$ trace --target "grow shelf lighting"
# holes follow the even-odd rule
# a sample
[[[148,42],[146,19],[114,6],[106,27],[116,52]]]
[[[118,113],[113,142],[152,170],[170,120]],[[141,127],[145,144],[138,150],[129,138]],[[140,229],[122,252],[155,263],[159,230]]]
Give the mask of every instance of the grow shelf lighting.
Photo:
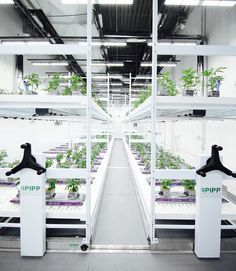
[[[174,5],[195,6],[199,5],[206,6],[210,6],[227,7],[231,7],[235,5],[236,3],[236,1],[228,0],[230,1],[224,0],[166,0],[165,3],[165,5]]]
[[[66,62],[32,62],[30,63],[34,66],[67,66],[70,65]]]
[[[175,63],[158,63],[157,65],[161,67],[176,67],[177,64]],[[141,67],[152,67],[152,63],[141,63]]]
[[[0,4],[13,4],[14,3],[13,0],[0,0]]]
[[[133,4],[133,0],[92,0],[93,5],[94,4],[107,5],[129,5]],[[87,4],[88,1],[86,0],[62,0],[60,1],[64,4]]]
[[[197,45],[197,43],[193,42],[161,42],[163,43],[159,43],[157,44],[163,46],[168,45]],[[150,42],[149,41],[148,46],[152,46],[152,42]]]

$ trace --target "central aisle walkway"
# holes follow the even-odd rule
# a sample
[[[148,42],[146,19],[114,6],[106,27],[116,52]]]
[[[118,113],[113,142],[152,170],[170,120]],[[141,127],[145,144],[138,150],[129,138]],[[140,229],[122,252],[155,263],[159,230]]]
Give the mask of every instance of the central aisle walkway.
[[[125,151],[125,147],[121,139],[115,139],[108,168],[107,176],[105,182],[101,205],[99,211],[98,219],[95,228],[95,236],[93,242],[94,245],[147,245],[147,242],[142,220],[133,184],[132,175],[127,156]]]

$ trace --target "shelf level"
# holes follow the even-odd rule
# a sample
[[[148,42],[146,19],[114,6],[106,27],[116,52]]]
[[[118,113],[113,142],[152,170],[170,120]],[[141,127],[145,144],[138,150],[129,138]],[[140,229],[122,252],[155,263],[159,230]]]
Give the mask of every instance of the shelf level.
[[[158,119],[172,119],[174,118],[185,119],[236,119],[236,98],[232,97],[203,97],[171,96],[158,96],[157,99],[157,111],[156,111]],[[146,119],[151,117],[151,96],[139,106],[135,109],[127,116],[126,121],[136,121]],[[205,116],[201,117],[193,114],[193,110],[205,110]]]

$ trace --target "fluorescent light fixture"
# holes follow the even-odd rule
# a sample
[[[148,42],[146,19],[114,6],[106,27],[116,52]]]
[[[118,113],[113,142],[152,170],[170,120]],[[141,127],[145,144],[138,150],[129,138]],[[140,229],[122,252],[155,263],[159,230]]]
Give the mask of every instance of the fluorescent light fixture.
[[[151,77],[138,76],[133,79],[137,80],[139,79],[142,80],[150,80],[153,78]]]
[[[3,41],[0,43],[7,45],[22,45],[26,43],[23,41]]]
[[[107,65],[106,63],[107,67],[123,67],[124,65],[124,63],[107,63]]]
[[[127,45],[127,43],[125,42],[103,42],[102,45],[105,46],[110,46],[113,47],[111,46],[118,47],[123,47]]]
[[[192,45],[197,45],[197,43],[193,42],[162,42],[158,43],[158,46],[174,45],[189,45],[194,46]],[[152,42],[150,42],[149,41],[148,46],[152,46]]]
[[[114,86],[122,86],[124,84],[120,83],[112,83],[109,85]]]
[[[127,43],[144,43],[148,40],[144,39],[130,38],[132,39],[127,39]]]
[[[120,83],[110,83],[111,86],[121,86],[124,84]],[[107,86],[107,83],[98,83],[99,86]]]
[[[93,78],[96,79],[107,79],[108,77],[107,75],[94,75]],[[118,75],[109,75],[109,79],[110,78],[117,79],[122,79],[122,76]]]
[[[46,45],[50,44],[49,41],[27,41],[26,44],[33,45]]]
[[[92,63],[92,66],[100,66],[115,67],[123,67],[124,65],[124,63]]]
[[[166,0],[165,3],[165,5],[176,5],[193,6],[201,5],[204,6],[212,6],[231,7],[235,5],[236,3],[236,1],[230,0],[229,1],[225,0]]]
[[[174,63],[158,63],[157,66],[164,67],[174,67],[178,64]],[[141,67],[152,67],[152,63],[141,63]]]
[[[193,6],[195,5],[199,5],[200,1],[201,0],[166,0],[165,3],[165,5],[189,5]]]
[[[140,83],[133,83],[132,86],[148,86],[152,84]]]
[[[107,83],[98,83],[98,86],[107,86]]]
[[[99,46],[114,47],[123,47],[127,45],[127,43],[125,42],[106,42],[94,41],[93,43],[92,41],[92,46]],[[80,45],[87,45],[87,42],[79,42]]]
[[[93,5],[94,4],[107,5],[129,5],[133,4],[133,0],[92,0]],[[62,0],[60,1],[64,4],[87,4],[88,1],[86,0]]]
[[[67,66],[70,65],[66,62],[53,62],[52,61],[51,66]]]
[[[50,63],[44,63],[36,62],[32,62],[30,63],[34,66],[49,66],[52,64]]]
[[[219,1],[211,0],[213,1],[209,0],[206,0],[202,1],[202,6],[212,6],[231,7],[235,5],[236,3],[236,1]]]
[[[13,0],[0,0],[0,4],[14,4]]]
[[[59,86],[69,86],[71,84],[67,83],[60,83]]]
[[[34,66],[68,66],[68,63],[66,62],[32,62],[30,63]]]

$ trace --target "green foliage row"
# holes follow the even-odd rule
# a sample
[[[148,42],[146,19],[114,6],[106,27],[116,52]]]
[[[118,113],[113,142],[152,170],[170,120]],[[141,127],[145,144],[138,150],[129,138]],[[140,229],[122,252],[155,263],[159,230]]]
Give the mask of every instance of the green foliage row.
[[[195,92],[200,85],[201,81],[201,76],[206,77],[206,86],[211,92],[217,89],[218,82],[222,83],[224,79],[223,75],[226,67],[219,66],[221,67],[207,69],[203,73],[199,74],[195,69],[190,68],[182,70],[180,80],[180,87],[181,91],[192,90]],[[176,96],[179,92],[177,89],[176,83],[170,78],[170,72],[165,72],[160,74],[157,79],[161,95],[163,91],[163,93],[168,96]],[[137,108],[141,104],[150,96],[152,91],[151,87],[148,87],[140,92],[138,98],[134,101],[133,105],[133,109]]]

